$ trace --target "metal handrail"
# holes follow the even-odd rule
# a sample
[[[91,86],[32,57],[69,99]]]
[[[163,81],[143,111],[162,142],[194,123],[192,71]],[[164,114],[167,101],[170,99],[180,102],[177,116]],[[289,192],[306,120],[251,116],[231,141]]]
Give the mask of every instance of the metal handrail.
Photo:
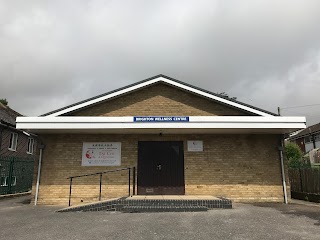
[[[102,175],[108,173],[121,171],[128,170],[128,192],[129,192],[128,196],[133,195],[135,195],[135,177],[136,167],[131,167],[133,168],[127,167],[129,168],[122,168],[100,172],[89,174],[79,175],[75,176],[71,176],[66,179],[70,179],[69,199],[69,203],[68,206],[71,206],[72,185],[72,181],[74,178],[87,177],[87,176],[100,175],[100,180],[99,197],[99,201],[101,201],[102,180]],[[131,186],[130,182],[131,174],[131,168],[133,172],[133,194],[131,195]]]
[[[80,175],[76,176],[71,176],[66,179],[75,178],[89,176],[101,174],[112,172],[115,172],[125,170],[132,169],[128,167],[129,168],[122,168],[113,170],[109,170],[104,172],[100,172],[89,174]]]

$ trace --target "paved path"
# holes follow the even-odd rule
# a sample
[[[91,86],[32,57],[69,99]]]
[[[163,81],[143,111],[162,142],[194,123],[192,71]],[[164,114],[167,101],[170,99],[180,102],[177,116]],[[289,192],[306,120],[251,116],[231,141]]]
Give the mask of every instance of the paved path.
[[[55,213],[56,207],[33,206],[29,204],[29,196],[0,201],[0,239],[10,240],[15,239],[37,240],[63,239],[157,239],[233,239],[237,240],[246,239],[320,239],[320,211],[318,207],[300,205],[266,204],[236,204],[234,209],[228,210],[213,210],[208,212],[194,213],[153,213],[131,214],[104,212]]]

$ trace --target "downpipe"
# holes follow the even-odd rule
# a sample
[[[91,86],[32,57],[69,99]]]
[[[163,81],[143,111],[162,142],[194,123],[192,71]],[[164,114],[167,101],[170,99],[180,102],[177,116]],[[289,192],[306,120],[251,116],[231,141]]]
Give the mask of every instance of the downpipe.
[[[36,190],[34,203],[35,207],[37,205],[39,190],[40,181],[41,171],[41,167],[43,152],[44,147],[45,149],[45,145],[42,144],[39,146],[40,152],[39,156],[38,171],[37,175]]]
[[[283,152],[284,148],[283,139],[282,136],[280,140],[281,144],[278,148],[280,156],[281,169],[282,181],[284,197],[284,203],[287,204],[288,204],[287,190],[285,177],[284,162]]]

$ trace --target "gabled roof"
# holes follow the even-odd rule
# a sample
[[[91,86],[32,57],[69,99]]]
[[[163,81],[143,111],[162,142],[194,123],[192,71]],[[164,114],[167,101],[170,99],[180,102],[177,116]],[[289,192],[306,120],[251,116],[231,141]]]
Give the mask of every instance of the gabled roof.
[[[15,126],[16,124],[16,117],[23,116],[23,115],[15,111],[8,106],[4,105],[5,104],[0,103],[0,121],[3,123]]]
[[[302,138],[308,136],[310,136],[312,134],[320,133],[320,123],[313,125],[304,129],[298,133],[290,137],[290,139],[297,139]]]
[[[41,116],[50,116],[52,117],[64,115],[101,102],[141,89],[158,83],[162,83],[181,89],[212,100],[228,106],[236,108],[260,116],[277,116],[277,114],[240,102],[233,99],[226,98],[225,96],[218,94],[199,88],[164,75],[160,74],[160,75],[155,76],[121,88],[117,89],[113,91],[102,94],[92,98],[87,99],[65,107],[61,108],[43,115]]]

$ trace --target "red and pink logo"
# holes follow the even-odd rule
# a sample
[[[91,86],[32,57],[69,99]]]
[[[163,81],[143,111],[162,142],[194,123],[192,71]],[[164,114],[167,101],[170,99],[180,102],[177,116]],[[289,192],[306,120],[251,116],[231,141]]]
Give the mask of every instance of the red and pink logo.
[[[86,153],[86,158],[90,159],[95,157],[93,155],[93,150],[88,150]]]

